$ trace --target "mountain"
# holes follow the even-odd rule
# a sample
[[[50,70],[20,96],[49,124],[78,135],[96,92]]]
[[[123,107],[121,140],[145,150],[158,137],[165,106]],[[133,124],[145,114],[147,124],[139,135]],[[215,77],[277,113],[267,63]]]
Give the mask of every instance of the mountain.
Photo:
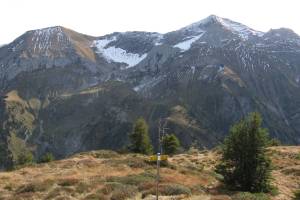
[[[271,136],[279,139],[285,144],[300,144],[300,138],[300,82],[300,37],[289,28],[273,29],[265,33],[254,30],[240,23],[213,15],[175,31],[164,34],[144,32],[117,32],[99,37],[85,35],[60,26],[28,31],[8,45],[0,47],[0,147],[3,151],[3,167],[8,160],[13,160],[24,146],[30,147],[38,158],[47,152],[51,152],[59,158],[81,151],[103,148],[108,149],[119,149],[127,145],[127,135],[131,130],[133,121],[142,115],[149,124],[153,143],[157,144],[157,125],[160,118],[166,119],[169,133],[176,133],[184,147],[188,147],[192,144],[202,148],[210,148],[218,144],[224,137],[232,124],[250,112],[255,111],[262,113],[264,126],[269,129]]]

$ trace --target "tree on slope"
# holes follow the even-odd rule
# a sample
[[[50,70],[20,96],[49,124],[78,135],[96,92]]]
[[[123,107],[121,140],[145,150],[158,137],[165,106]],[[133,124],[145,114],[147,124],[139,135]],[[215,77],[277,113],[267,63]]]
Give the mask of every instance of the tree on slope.
[[[151,154],[153,149],[153,148],[150,141],[148,130],[148,126],[146,122],[143,118],[139,118],[135,123],[133,128],[133,132],[129,135],[130,140],[130,144],[129,148],[132,152],[146,154]]]
[[[266,148],[268,144],[268,130],[261,128],[261,124],[262,120],[259,113],[256,112],[251,114],[243,120],[233,126],[230,130],[229,136],[225,139],[222,151],[222,161],[217,167],[217,171],[224,176],[224,183],[233,188],[244,191],[259,192],[266,192],[270,190],[270,166],[271,162],[266,153]]]

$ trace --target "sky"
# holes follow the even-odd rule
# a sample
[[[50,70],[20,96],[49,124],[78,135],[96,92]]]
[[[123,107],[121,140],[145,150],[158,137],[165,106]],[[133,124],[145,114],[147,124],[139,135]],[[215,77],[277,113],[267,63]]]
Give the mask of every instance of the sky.
[[[267,31],[273,28],[278,28],[285,27],[293,29],[296,33],[300,34],[300,0],[0,0],[0,44],[7,44],[25,32],[30,30],[59,25],[63,26],[88,35],[99,36],[114,32],[135,31],[145,31],[165,33],[171,31],[173,31],[198,21],[212,14],[239,22],[259,31]]]

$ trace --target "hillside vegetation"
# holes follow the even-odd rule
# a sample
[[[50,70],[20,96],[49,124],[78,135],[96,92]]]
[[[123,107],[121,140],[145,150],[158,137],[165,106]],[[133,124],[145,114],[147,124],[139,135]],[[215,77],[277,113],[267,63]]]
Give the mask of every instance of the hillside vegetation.
[[[156,169],[155,163],[148,163],[148,157],[138,154],[120,154],[112,151],[102,150],[77,154],[67,159],[41,164],[30,165],[11,172],[0,172],[0,199],[10,200],[19,199],[37,200],[44,199],[70,199],[95,200],[110,199],[114,200],[129,199],[155,199],[155,181]],[[170,158],[168,163],[164,163],[161,169],[160,195],[160,199],[187,199],[194,200],[198,199],[209,200],[234,199],[232,200],[245,199],[293,199],[296,191],[300,186],[300,147],[292,147],[281,146],[268,148],[268,153],[271,157],[273,162],[273,177],[272,184],[278,188],[278,192],[275,191],[273,195],[255,194],[228,191],[219,181],[222,177],[213,171],[220,158],[220,154],[217,150],[209,151],[200,151],[193,149],[183,154],[176,155]]]

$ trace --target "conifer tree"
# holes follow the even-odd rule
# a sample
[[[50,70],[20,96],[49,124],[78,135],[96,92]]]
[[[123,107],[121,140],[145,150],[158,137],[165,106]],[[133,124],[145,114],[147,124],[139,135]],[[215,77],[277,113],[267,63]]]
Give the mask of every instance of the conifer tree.
[[[177,137],[173,134],[168,134],[164,136],[162,141],[162,145],[164,153],[171,155],[174,155],[177,151],[178,153],[179,146],[180,148],[180,143]]]
[[[129,148],[132,152],[146,154],[151,154],[153,150],[153,148],[150,141],[148,130],[148,126],[146,122],[143,118],[139,118],[135,123],[133,128],[133,132],[129,135],[130,140],[130,144]]]
[[[225,184],[235,189],[253,192],[267,192],[270,188],[270,166],[271,162],[266,153],[266,148],[268,145],[268,130],[261,128],[261,124],[262,120],[259,113],[251,113],[248,117],[233,126],[230,130],[229,136],[225,139],[222,151],[222,162],[217,167],[217,172],[223,175]]]

